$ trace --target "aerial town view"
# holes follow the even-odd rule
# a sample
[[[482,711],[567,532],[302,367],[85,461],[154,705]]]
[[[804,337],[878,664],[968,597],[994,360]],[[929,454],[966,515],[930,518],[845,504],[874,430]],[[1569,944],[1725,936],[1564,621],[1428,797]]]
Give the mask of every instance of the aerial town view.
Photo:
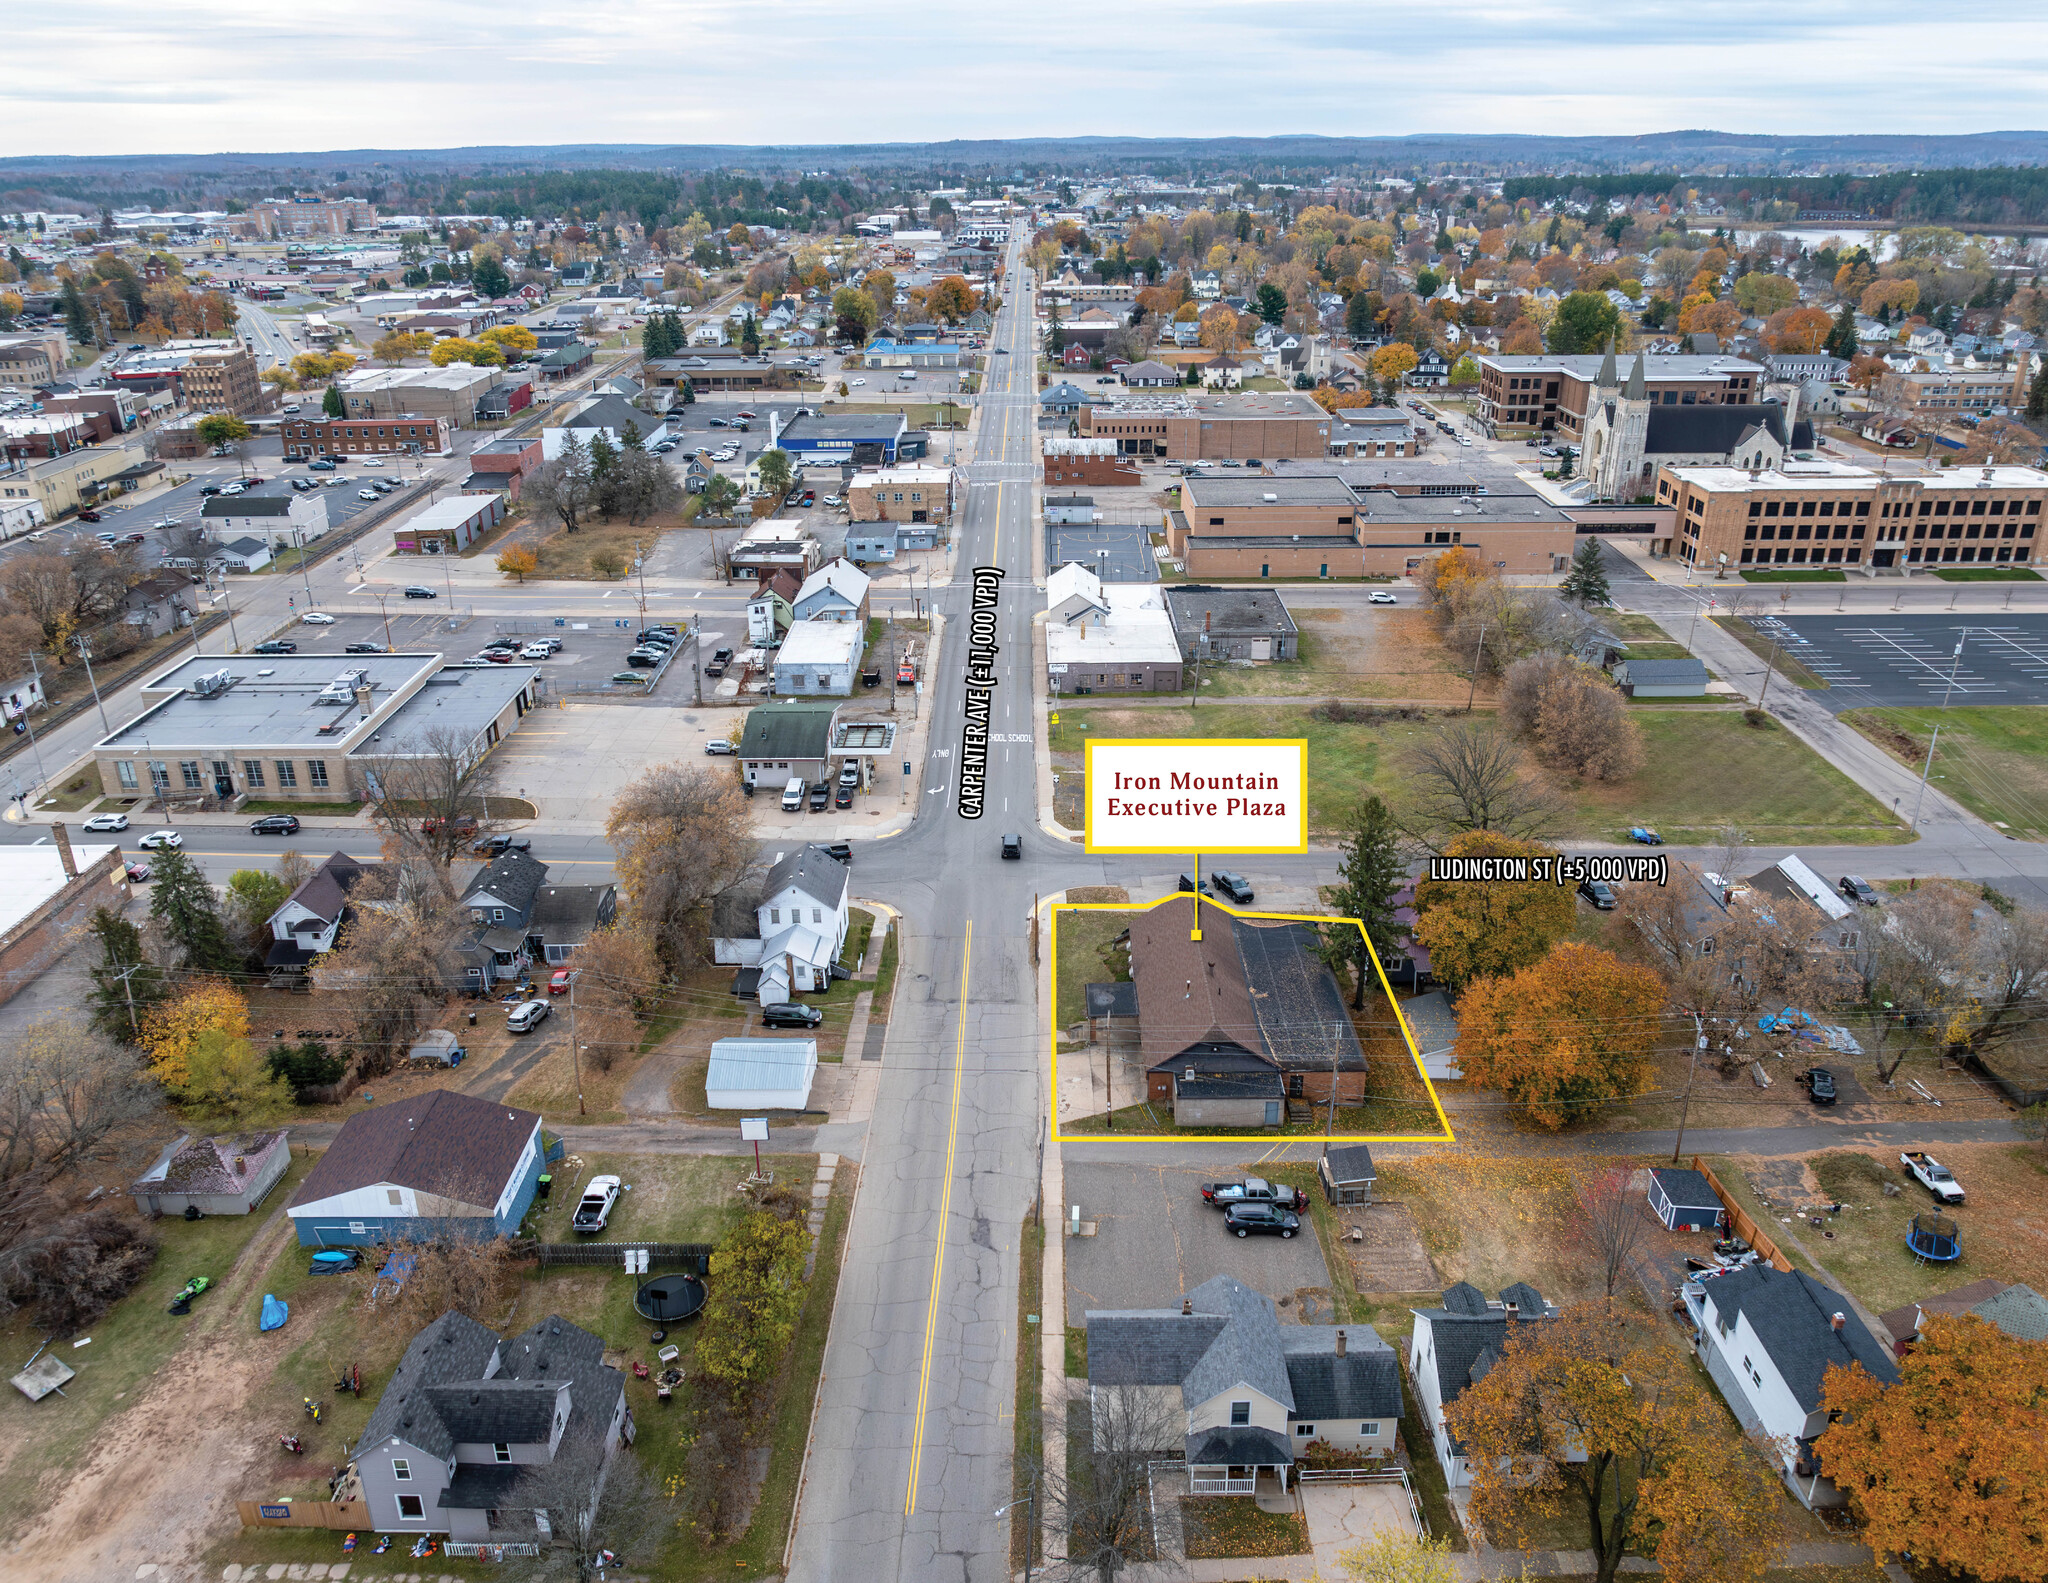
[[[2048,144],[2038,70],[2024,15],[1873,4],[1696,16],[1252,5],[962,15],[914,40],[871,4],[232,17],[176,1],[10,17],[0,180],[0,1578],[9,1583],[1622,1583],[2048,1583]]]

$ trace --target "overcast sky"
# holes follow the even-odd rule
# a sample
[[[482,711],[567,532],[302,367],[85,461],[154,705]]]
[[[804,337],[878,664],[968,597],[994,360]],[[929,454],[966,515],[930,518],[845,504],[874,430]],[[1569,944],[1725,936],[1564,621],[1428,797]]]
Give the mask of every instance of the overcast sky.
[[[1955,0],[1936,9],[1899,0],[1570,0],[1344,0],[1134,0],[927,8],[860,0],[593,0],[526,10],[469,0],[306,0],[284,7],[163,0],[93,0],[85,9],[23,3],[10,8],[0,100],[0,154],[89,154],[443,147],[478,143],[855,142],[1039,135],[1394,135],[1418,132],[1636,133],[1689,127],[1762,132],[1964,132],[2039,125],[2048,30],[2022,21],[2030,6]]]

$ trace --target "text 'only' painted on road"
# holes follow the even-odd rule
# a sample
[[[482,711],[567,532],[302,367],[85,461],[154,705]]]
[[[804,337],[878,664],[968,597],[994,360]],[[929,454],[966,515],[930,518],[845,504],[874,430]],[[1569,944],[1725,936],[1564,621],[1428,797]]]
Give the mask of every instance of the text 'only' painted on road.
[[[1086,749],[1086,847],[1092,853],[1277,853],[1306,851],[1306,741],[1301,739],[1131,739],[1090,741]]]

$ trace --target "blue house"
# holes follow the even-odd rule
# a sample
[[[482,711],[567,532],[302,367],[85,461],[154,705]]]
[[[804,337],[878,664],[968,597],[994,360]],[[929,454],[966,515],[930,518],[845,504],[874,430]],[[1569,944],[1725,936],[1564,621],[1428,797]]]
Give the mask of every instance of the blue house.
[[[540,1115],[450,1090],[435,1090],[351,1116],[286,1207],[303,1247],[330,1247],[467,1237],[483,1240],[515,1233],[533,1199],[544,1162]]]

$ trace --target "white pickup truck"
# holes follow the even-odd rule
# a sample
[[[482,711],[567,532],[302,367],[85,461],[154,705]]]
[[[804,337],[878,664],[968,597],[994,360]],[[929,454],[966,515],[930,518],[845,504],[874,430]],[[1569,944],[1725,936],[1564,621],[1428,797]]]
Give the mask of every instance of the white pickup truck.
[[[1905,1151],[1900,1156],[1902,1167],[1945,1204],[1958,1205],[1965,1202],[1965,1191],[1948,1170],[1930,1155],[1922,1151]]]

